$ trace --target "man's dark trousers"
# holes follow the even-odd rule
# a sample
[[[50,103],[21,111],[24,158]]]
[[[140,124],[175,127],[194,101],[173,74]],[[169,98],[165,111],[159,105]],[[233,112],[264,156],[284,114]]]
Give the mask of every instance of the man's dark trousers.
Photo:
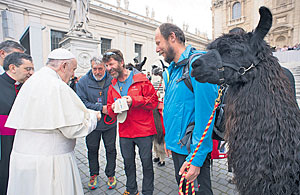
[[[101,137],[102,137],[104,144],[106,152],[106,158],[107,162],[106,166],[105,171],[106,176],[109,177],[115,176],[116,158],[116,153],[117,155],[116,148],[116,125],[108,130],[104,131],[95,130],[90,133],[86,138],[86,142],[88,150],[88,158],[90,171],[90,175],[99,175],[99,165],[98,156],[100,145]]]
[[[139,153],[142,164],[143,170],[142,195],[152,195],[154,190],[154,176],[152,156],[152,136],[146,136],[148,137],[126,138],[120,137],[120,145],[121,151],[124,161],[125,168],[125,172],[127,177],[126,186],[127,191],[133,193],[137,191],[136,173],[135,154],[135,146],[139,147]]]
[[[211,187],[210,168],[210,154],[209,154],[204,162],[202,167],[200,169],[200,173],[198,177],[197,178],[198,184],[200,184],[199,191],[196,191],[196,195],[213,195],[213,193]],[[175,174],[176,180],[178,184],[179,185],[181,177],[179,174],[179,171],[182,165],[186,160],[187,155],[183,155],[176,153],[172,151],[172,157],[174,164],[175,170]],[[185,188],[186,184],[184,182],[183,187],[183,191],[185,194]],[[189,190],[189,195],[191,194],[191,190]]]

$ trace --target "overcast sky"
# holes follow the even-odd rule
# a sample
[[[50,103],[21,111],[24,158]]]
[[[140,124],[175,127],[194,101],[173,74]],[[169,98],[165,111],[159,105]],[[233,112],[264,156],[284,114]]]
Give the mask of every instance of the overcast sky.
[[[169,14],[173,19],[173,23],[177,25],[181,28],[183,28],[183,24],[186,23],[189,25],[188,31],[195,34],[195,28],[198,28],[202,32],[207,33],[208,37],[211,38],[212,21],[210,8],[211,6],[211,0],[129,0],[129,10],[145,16],[146,16],[146,6],[150,7],[149,8],[149,15],[151,16],[152,9],[154,9],[155,15],[155,19],[161,22],[166,22]],[[103,1],[116,6],[117,4],[117,0],[101,0]],[[124,8],[124,0],[121,0],[121,7]]]

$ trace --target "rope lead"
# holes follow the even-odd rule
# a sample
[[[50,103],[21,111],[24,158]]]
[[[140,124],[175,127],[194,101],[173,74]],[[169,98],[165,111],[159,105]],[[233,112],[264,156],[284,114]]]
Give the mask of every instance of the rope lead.
[[[182,175],[179,186],[179,195],[184,195],[184,193],[182,191],[183,182],[184,182],[186,175],[189,170],[191,163],[200,147],[201,143],[202,143],[205,136],[206,135],[209,128],[213,119],[215,112],[221,101],[221,97],[223,93],[223,87],[221,87],[218,91],[218,96],[215,102],[214,108],[211,115],[206,127],[205,131],[204,131],[200,140],[189,161],[185,172]],[[190,182],[188,179],[186,183],[186,188],[185,195],[188,195],[189,187],[190,183],[191,185],[192,191],[192,195],[196,195],[195,194],[194,182]]]

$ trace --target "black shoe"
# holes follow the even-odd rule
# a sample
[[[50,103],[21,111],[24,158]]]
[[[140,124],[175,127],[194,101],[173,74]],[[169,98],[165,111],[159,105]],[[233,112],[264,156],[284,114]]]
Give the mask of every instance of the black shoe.
[[[158,166],[160,167],[165,166],[165,161],[161,162],[158,162]]]
[[[153,162],[155,162],[155,163],[160,161],[160,158],[158,157],[156,158],[155,159],[154,157]]]

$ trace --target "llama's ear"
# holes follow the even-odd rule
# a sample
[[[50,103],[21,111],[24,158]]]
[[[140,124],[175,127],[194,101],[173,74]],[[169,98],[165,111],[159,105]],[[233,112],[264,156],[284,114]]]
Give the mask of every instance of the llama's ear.
[[[266,7],[262,6],[259,10],[260,18],[259,23],[254,32],[250,42],[251,42],[252,47],[253,46],[262,41],[266,35],[269,31],[272,25],[272,15],[270,10]]]

